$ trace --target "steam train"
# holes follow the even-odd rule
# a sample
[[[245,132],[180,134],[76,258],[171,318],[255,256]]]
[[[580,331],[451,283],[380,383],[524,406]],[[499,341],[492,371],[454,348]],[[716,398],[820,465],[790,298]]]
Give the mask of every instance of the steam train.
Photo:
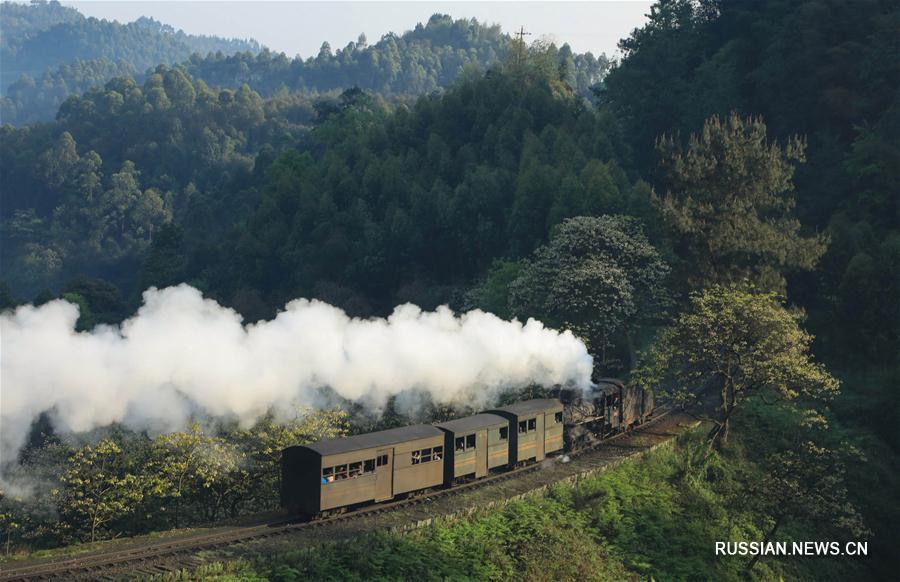
[[[557,398],[527,400],[474,415],[432,425],[415,425],[286,448],[282,453],[281,505],[288,511],[312,517],[319,516],[374,502],[382,502],[411,495],[421,491],[484,477],[490,473],[532,462],[538,462],[553,454],[589,446],[608,434],[628,429],[651,416],[655,405],[653,391],[628,386],[616,379],[603,379],[587,394],[575,390],[561,389]]]

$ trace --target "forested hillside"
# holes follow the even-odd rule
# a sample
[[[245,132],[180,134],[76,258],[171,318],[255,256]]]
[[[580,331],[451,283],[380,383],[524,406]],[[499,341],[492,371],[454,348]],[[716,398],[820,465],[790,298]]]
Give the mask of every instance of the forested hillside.
[[[787,298],[806,312],[806,325],[815,336],[814,349],[845,382],[832,410],[865,450],[871,463],[866,472],[896,471],[900,416],[896,388],[900,374],[900,173],[900,24],[900,3],[893,1],[852,1],[830,0],[743,2],[664,0],[653,6],[648,24],[620,43],[625,58],[607,75],[601,94],[604,105],[620,123],[642,173],[654,186],[676,256],[675,271],[695,271],[698,256],[740,265],[750,253],[765,250],[782,262],[792,255],[775,238],[757,239],[757,232],[732,224],[732,213],[724,224],[708,213],[704,203],[720,204],[729,199],[743,203],[754,199],[738,195],[749,176],[731,182],[706,179],[685,184],[683,178],[704,174],[704,157],[670,155],[671,148],[686,145],[691,131],[708,135],[703,122],[711,115],[757,115],[771,138],[795,150],[797,163],[792,189],[802,233],[824,235],[828,244],[813,270],[787,273]],[[897,497],[859,491],[869,520],[876,525],[875,545],[885,550],[895,539]],[[690,150],[703,153],[710,142],[692,138]]]
[[[114,76],[141,73],[158,65],[182,62],[194,54],[249,52],[254,55],[261,48],[255,41],[191,35],[149,18],[142,18],[127,24],[84,17],[76,9],[62,6],[54,0],[26,3],[3,2],[0,6],[0,26],[2,33],[0,48],[0,116],[4,123],[21,124],[52,119],[58,107],[69,95],[78,94],[95,85],[101,85]]]
[[[673,0],[655,5],[648,25],[620,44],[626,55],[605,81],[603,97],[622,125],[645,176],[653,180],[661,195],[669,186],[656,168],[655,138],[669,133],[684,139],[688,133],[698,131],[707,117],[735,112],[761,116],[771,137],[783,142],[797,134],[806,141],[805,162],[796,168],[797,215],[808,230],[827,233],[831,243],[814,275],[792,279],[792,296],[810,308],[811,324],[822,332],[821,347],[834,356],[873,358],[883,362],[895,360],[900,346],[900,289],[896,275],[900,269],[900,173],[900,59],[900,6],[899,2],[823,0],[722,3]]]
[[[333,51],[326,41],[316,56],[304,59],[262,49],[254,42],[193,36],[146,18],[125,25],[80,16],[76,11],[53,2],[25,6],[6,2],[2,13],[4,36],[2,54],[3,76],[0,80],[0,115],[4,122],[16,125],[52,120],[62,102],[70,95],[78,95],[115,77],[128,75],[141,84],[156,65],[180,63],[191,76],[213,87],[238,89],[244,83],[264,97],[297,93],[313,95],[357,87],[385,95],[421,96],[449,85],[466,68],[483,69],[502,60],[508,52],[511,38],[496,25],[486,25],[474,19],[457,19],[438,14],[401,35],[389,33],[370,46],[363,34],[356,41]],[[569,83],[584,95],[599,81],[611,65],[604,55],[573,54],[567,44],[559,49]]]
[[[76,59],[44,72],[36,79],[25,74],[5,88],[5,93],[0,99],[0,118],[3,122],[19,126],[53,119],[59,107],[68,96],[80,94],[95,86],[101,86],[112,77],[136,75],[132,64],[122,59],[111,61],[102,57],[98,59],[86,60]]]
[[[105,58],[110,61],[125,60],[138,70],[143,70],[161,63],[173,63],[185,60],[193,53],[256,51],[260,48],[255,41],[191,35],[146,17],[127,24],[85,17],[72,8],[63,7],[56,1],[25,4],[3,2],[0,20],[4,38],[0,45],[3,68],[1,85],[5,87],[23,74],[35,79],[44,72],[75,59],[90,60]]]
[[[457,296],[496,256],[522,256],[546,237],[549,227],[568,216],[622,210],[645,195],[631,195],[634,187],[616,159],[622,143],[610,116],[591,110],[567,82],[545,80],[566,71],[567,56],[552,47],[535,49],[534,62],[513,75],[497,71],[482,78],[479,73],[451,88],[445,97],[427,97],[392,114],[381,100],[356,89],[312,104],[302,97],[280,97],[265,101],[248,87],[216,92],[177,69],[161,68],[140,87],[125,78],[63,104],[56,123],[33,128],[4,130],[0,158],[5,166],[4,253],[15,293],[35,294],[42,286],[55,286],[78,273],[110,278],[125,290],[135,289],[141,255],[150,248],[152,233],[173,218],[190,246],[182,253],[189,258],[183,277],[204,282],[207,290],[227,300],[250,294],[268,308],[253,313],[269,313],[286,299],[326,288],[382,311],[403,297],[431,304]],[[223,248],[219,237],[233,227],[235,248]],[[279,148],[300,144],[267,169]],[[232,256],[236,261],[217,261],[212,249]],[[151,272],[141,281],[159,284]],[[559,182],[566,187],[554,193],[550,185]],[[308,135],[301,129],[316,125]]]
[[[139,306],[141,290],[187,282],[251,322],[271,317],[294,297],[319,298],[358,316],[384,315],[400,303],[484,310],[573,330],[594,356],[595,376],[617,374],[682,404],[695,404],[702,386],[717,400],[705,442],[690,443],[652,469],[659,486],[632,472],[611,484],[598,480],[584,500],[557,491],[550,504],[618,561],[589,564],[599,579],[605,571],[674,578],[698,571],[725,578],[821,577],[830,562],[793,568],[741,558],[714,566],[685,530],[704,539],[872,539],[872,558],[837,573],[892,573],[897,503],[900,344],[900,3],[896,0],[658,1],[644,26],[622,41],[623,59],[614,64],[540,42],[528,46],[493,27],[438,15],[412,31],[367,45],[365,39],[303,61],[265,51],[192,56],[177,66],[156,63],[145,75],[133,62],[79,62],[58,78],[128,73],[63,101],[53,122],[0,129],[3,204],[0,208],[0,308],[61,297],[80,306],[79,330],[125,319]],[[47,514],[16,534],[18,543],[39,547],[122,532],[133,533],[220,516],[229,498],[232,514],[273,505],[276,479],[271,449],[297,437],[304,420],[277,431],[268,416],[248,431],[222,421],[159,437],[114,426],[96,446],[55,434],[44,414],[21,455],[25,471],[38,471],[63,492],[50,500],[63,519]],[[111,458],[108,479],[152,480],[154,464],[200,445],[222,447],[255,462],[200,470],[185,486],[185,505],[161,514],[183,491],[133,488],[146,522],[126,502],[95,532],[68,504],[95,458]],[[547,540],[526,539],[533,554],[500,547],[492,558],[505,569],[523,556],[544,555]],[[269,489],[241,497],[248,470]],[[282,566],[297,572],[320,572],[317,565],[289,558]],[[22,19],[23,48],[43,33]],[[310,415],[316,434],[345,428],[343,417],[324,428]],[[370,564],[356,554],[348,572],[369,572]],[[57,6],[48,12],[65,27],[71,14]],[[414,541],[440,557],[437,539]],[[664,491],[665,508],[643,501]],[[328,559],[352,560],[338,549]],[[29,508],[11,503],[10,516]],[[456,573],[479,574],[464,563]]]
[[[489,26],[474,19],[453,19],[447,15],[435,14],[428,21],[401,35],[388,34],[370,46],[363,34],[357,41],[335,50],[326,42],[315,57],[305,59],[264,51],[257,55],[249,54],[194,56],[184,65],[191,75],[215,86],[236,87],[244,82],[266,97],[282,92],[319,92],[356,87],[386,95],[396,94],[423,95],[448,85],[466,68],[484,68],[503,60],[509,49],[511,38],[496,25]],[[574,54],[566,44],[560,50],[560,59],[567,68],[566,80],[579,91],[585,93],[602,78],[610,64],[604,55]]]
[[[261,170],[254,171],[255,157],[261,150],[271,151],[285,141],[294,142],[315,114],[309,102],[285,100],[266,103],[245,85],[238,90],[212,91],[201,82],[192,82],[183,72],[162,67],[139,87],[129,78],[119,78],[81,97],[70,98],[61,109],[57,123],[25,129],[0,128],[0,159],[4,168],[3,260],[15,290],[50,284],[59,274],[66,278],[77,272],[108,277],[126,290],[137,281],[140,258],[164,223],[182,223],[185,214],[224,213],[213,219],[217,232],[257,205],[252,184],[261,179]]]

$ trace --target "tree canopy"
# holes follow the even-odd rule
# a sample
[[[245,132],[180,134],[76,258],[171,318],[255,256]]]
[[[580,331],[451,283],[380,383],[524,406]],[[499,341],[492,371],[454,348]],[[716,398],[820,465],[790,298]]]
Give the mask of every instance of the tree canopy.
[[[677,316],[671,326],[665,328],[645,356],[642,366],[635,374],[635,380],[644,386],[668,387],[676,401],[687,403],[701,400],[706,389],[719,391],[719,410],[711,436],[714,443],[720,444],[726,440],[732,415],[741,410],[748,399],[755,398],[788,401],[829,401],[838,393],[839,382],[821,364],[814,361],[810,352],[812,336],[800,327],[801,314],[786,308],[777,294],[736,287],[715,286],[691,295],[689,308]],[[815,409],[809,409],[815,418]]]
[[[162,64],[171,64],[185,60],[193,53],[259,51],[259,45],[255,41],[191,35],[147,17],[125,24],[109,20],[85,17],[74,8],[64,7],[54,0],[26,4],[4,1],[0,13],[0,26],[3,30],[3,39],[0,45],[0,60],[2,67],[0,86],[3,90],[22,75],[32,79],[39,78],[44,72],[76,59],[90,61],[102,58],[112,62],[123,60],[136,70],[141,71]]]
[[[538,248],[509,287],[509,302],[512,313],[521,317],[533,316],[550,325],[570,329],[584,339],[604,370],[597,373],[610,373],[606,353],[619,334],[633,338],[637,326],[659,316],[666,302],[667,293],[665,281],[669,268],[645,236],[638,220],[623,216],[601,216],[568,218],[555,228],[547,244]]]
[[[815,0],[803,1],[725,2],[718,0],[661,0],[652,6],[647,24],[619,43],[625,56],[604,80],[600,96],[619,118],[638,165],[662,195],[667,190],[664,171],[653,171],[657,161],[656,138],[662,135],[674,136],[700,132],[712,114],[725,121],[730,114],[761,117],[767,126],[766,137],[783,151],[790,149],[794,134],[803,136],[806,163],[797,167],[793,179],[796,217],[806,237],[818,232],[832,239],[816,273],[788,275],[793,300],[808,308],[810,323],[828,357],[854,368],[861,357],[878,365],[895,367],[900,331],[900,296],[896,271],[900,213],[898,207],[900,144],[900,61],[894,57],[900,50],[897,30],[900,8],[897,2]],[[892,269],[869,269],[872,260]]]
[[[439,13],[402,34],[388,33],[370,46],[363,34],[358,41],[333,51],[326,41],[316,56],[292,58],[259,46],[256,42],[192,36],[145,17],[127,25],[84,18],[74,10],[51,3],[27,7],[4,3],[4,32],[10,22],[9,45],[2,53],[3,68],[23,74],[15,79],[7,72],[0,83],[0,112],[4,122],[18,125],[51,119],[68,96],[79,95],[116,77],[129,75],[141,84],[159,64],[180,65],[193,77],[213,87],[238,89],[245,84],[266,98],[291,94],[315,95],[357,87],[383,95],[412,98],[445,88],[462,75],[485,70],[507,58],[511,40],[497,25],[486,25],[474,19],[455,19]],[[549,64],[560,69],[562,79],[585,96],[602,79],[611,64],[605,55],[575,54],[568,45],[553,48]],[[58,12],[64,12],[72,22],[49,26]],[[84,44],[88,34],[100,34],[105,42]]]
[[[811,270],[825,251],[826,239],[821,235],[802,235],[800,222],[790,214],[796,202],[792,198],[794,163],[804,161],[804,143],[797,137],[790,138],[784,147],[766,142],[766,125],[759,119],[743,119],[733,112],[724,122],[714,115],[705,122],[701,133],[691,136],[686,150],[671,136],[663,137],[657,144],[665,177],[666,194],[653,200],[674,234],[676,249],[683,261],[684,279],[696,286],[711,283],[724,284],[751,278],[758,286],[776,290],[784,290],[784,272],[795,269]]]

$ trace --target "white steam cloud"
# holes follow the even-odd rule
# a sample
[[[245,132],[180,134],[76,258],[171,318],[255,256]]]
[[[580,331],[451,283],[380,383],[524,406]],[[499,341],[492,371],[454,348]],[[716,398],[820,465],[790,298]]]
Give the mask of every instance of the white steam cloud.
[[[573,384],[583,388],[589,386],[592,362],[584,344],[568,332],[551,331],[536,321],[506,321],[478,310],[457,316],[445,306],[428,313],[411,304],[401,305],[386,319],[353,319],[339,309],[319,301],[294,300],[272,320],[244,326],[238,313],[207,298],[188,285],[145,291],[139,312],[119,327],[100,326],[91,332],[76,332],[77,306],[59,299],[38,307],[24,306],[0,316],[0,456],[3,463],[13,462],[25,441],[32,421],[46,411],[60,430],[82,432],[117,422],[136,428],[160,432],[183,428],[192,415],[231,416],[248,425],[268,411],[295,405],[322,406],[320,388],[327,386],[343,397],[378,409],[389,396],[416,391],[427,392],[436,403],[485,403],[503,390],[535,383],[540,385]]]

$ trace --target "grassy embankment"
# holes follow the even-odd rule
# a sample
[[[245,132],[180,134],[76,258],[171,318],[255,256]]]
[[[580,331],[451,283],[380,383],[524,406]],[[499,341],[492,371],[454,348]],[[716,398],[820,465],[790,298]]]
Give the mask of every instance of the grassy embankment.
[[[653,579],[660,580],[746,580],[748,557],[714,557],[714,542],[728,540],[762,540],[768,521],[751,504],[741,503],[734,494],[757,475],[767,431],[786,429],[788,421],[761,407],[749,411],[741,418],[729,447],[721,455],[709,453],[702,428],[682,435],[672,444],[572,486],[556,486],[547,494],[513,502],[503,508],[448,523],[441,523],[403,535],[386,534],[250,559],[211,563],[193,571],[164,576],[160,580],[454,579],[595,580]],[[857,579],[864,574],[862,561],[809,558],[765,559],[758,564],[749,577],[761,580],[794,579]],[[832,539],[812,524],[790,523],[778,539],[809,540]]]

